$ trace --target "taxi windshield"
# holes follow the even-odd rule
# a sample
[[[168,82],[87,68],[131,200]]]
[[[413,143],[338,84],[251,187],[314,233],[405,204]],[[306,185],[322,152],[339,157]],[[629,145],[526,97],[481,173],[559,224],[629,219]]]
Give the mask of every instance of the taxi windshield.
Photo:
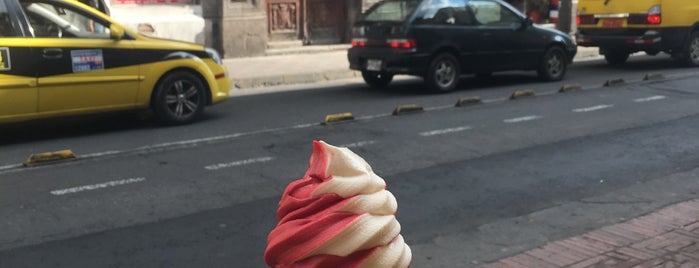
[[[366,12],[364,16],[364,21],[385,21],[400,22],[405,20],[415,9],[419,5],[419,1],[413,0],[402,0],[398,1],[384,1],[377,4]]]

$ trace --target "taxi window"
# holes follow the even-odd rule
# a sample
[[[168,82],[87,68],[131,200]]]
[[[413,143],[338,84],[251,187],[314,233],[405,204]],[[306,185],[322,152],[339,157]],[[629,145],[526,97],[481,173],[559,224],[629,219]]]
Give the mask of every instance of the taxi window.
[[[13,37],[17,36],[17,35],[12,26],[12,25],[8,11],[4,1],[0,1],[0,37]]]
[[[36,37],[63,38],[96,38],[109,39],[109,28],[102,23],[97,17],[93,17],[80,12],[72,7],[60,5],[55,3],[49,3],[41,1],[23,1],[22,6]]]

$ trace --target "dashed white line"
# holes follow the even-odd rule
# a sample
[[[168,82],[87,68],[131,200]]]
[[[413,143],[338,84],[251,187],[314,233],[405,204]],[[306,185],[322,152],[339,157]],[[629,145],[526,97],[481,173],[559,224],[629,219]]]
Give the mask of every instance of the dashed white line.
[[[68,194],[78,193],[78,192],[94,190],[110,187],[135,183],[142,182],[147,179],[140,177],[138,178],[131,178],[122,180],[112,181],[97,184],[87,185],[57,190],[51,191],[50,193],[58,196]]]
[[[346,144],[340,145],[337,147],[355,148],[362,147],[373,144],[377,143],[378,142],[373,140],[370,140],[366,141],[361,141],[353,143]]]
[[[610,108],[614,106],[612,105],[598,105],[590,107],[573,109],[572,111],[578,113],[595,111]]]
[[[426,137],[451,133],[465,131],[465,130],[469,130],[472,128],[469,126],[464,126],[460,127],[451,128],[428,131],[419,133],[419,135]]]
[[[522,117],[507,119],[503,120],[504,123],[517,123],[534,120],[542,118],[542,116],[534,115],[531,115]]]
[[[237,161],[233,162],[225,163],[221,163],[213,165],[206,166],[205,169],[210,170],[216,170],[226,168],[251,164],[256,163],[266,162],[270,161],[274,159],[273,157],[258,157],[260,158],[255,158]]]
[[[660,95],[657,95],[649,97],[645,98],[642,98],[634,99],[634,102],[640,103],[643,102],[647,102],[651,101],[660,100],[667,98],[666,96]]]

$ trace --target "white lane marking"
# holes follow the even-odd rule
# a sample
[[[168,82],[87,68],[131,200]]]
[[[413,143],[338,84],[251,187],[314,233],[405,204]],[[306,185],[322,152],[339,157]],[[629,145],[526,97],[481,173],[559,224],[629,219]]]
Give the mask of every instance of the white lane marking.
[[[221,163],[213,165],[206,166],[205,169],[210,170],[216,170],[226,168],[251,164],[256,163],[266,162],[270,161],[274,159],[273,157],[258,157],[260,158],[255,158],[237,161],[233,162],[225,163]]]
[[[450,128],[428,131],[419,133],[419,135],[426,137],[431,136],[439,135],[457,132],[473,129],[469,126],[463,126],[461,127]]]
[[[598,105],[590,107],[573,109],[572,111],[578,113],[584,112],[588,112],[600,110],[610,108],[614,106],[612,105],[608,105],[604,104],[606,105]]]
[[[147,179],[140,177],[138,178],[131,178],[122,180],[112,181],[97,184],[87,185],[51,191],[50,193],[58,196],[68,194],[78,193],[78,192],[94,190],[110,187],[135,183],[142,182]]]
[[[534,120],[542,118],[542,116],[534,115],[529,115],[531,116],[526,116],[522,117],[507,119],[503,120],[504,123],[517,123]]]
[[[667,98],[666,96],[660,95],[657,95],[649,97],[645,98],[642,98],[634,99],[634,102],[640,103],[643,102],[647,102],[651,101],[660,100]]]
[[[354,148],[363,147],[369,145],[377,143],[377,142],[373,140],[370,140],[366,141],[362,141],[346,144],[340,145],[337,147],[341,147]]]

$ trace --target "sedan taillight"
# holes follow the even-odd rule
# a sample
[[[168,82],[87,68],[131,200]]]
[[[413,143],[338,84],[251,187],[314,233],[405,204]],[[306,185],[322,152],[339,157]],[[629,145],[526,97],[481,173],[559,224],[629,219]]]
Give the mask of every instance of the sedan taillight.
[[[412,49],[417,47],[416,40],[414,39],[390,39],[386,40],[386,42],[389,47],[393,48],[408,49]]]
[[[367,44],[367,39],[365,38],[353,38],[352,41],[352,47],[365,47]]]

